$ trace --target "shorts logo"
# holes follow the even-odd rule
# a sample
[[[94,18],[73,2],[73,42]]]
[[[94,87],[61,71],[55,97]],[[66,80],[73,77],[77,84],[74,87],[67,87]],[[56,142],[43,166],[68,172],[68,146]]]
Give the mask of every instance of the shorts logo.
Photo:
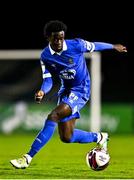
[[[77,100],[78,100],[78,95],[77,97],[74,93],[70,93],[69,98],[69,102],[72,103]]]

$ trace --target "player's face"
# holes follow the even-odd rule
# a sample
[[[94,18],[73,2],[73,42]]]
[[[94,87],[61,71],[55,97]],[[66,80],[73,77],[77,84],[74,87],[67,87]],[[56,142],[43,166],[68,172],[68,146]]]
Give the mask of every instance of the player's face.
[[[61,32],[52,32],[51,36],[48,38],[49,42],[51,47],[54,51],[59,52],[63,49],[63,45],[65,34],[65,32],[63,31],[59,31]]]

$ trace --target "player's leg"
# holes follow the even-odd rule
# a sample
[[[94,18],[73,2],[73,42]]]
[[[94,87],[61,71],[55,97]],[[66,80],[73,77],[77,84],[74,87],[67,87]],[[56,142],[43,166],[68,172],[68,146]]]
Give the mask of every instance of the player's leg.
[[[72,136],[74,130],[75,124],[76,119],[74,118],[66,122],[59,122],[58,125],[58,130],[61,141],[66,142],[66,143],[70,142],[70,140]]]
[[[45,124],[41,131],[40,131],[32,144],[30,151],[26,154],[21,157],[23,158],[15,159],[11,160],[10,162],[15,168],[19,168],[23,169],[29,166],[30,163],[32,159],[45,144],[49,141],[53,134],[55,130],[57,123],[53,121],[49,120],[47,120],[46,119]]]
[[[39,132],[32,145],[30,151],[21,158],[12,160],[10,162],[14,167],[19,168],[24,168],[28,167],[32,159],[39,150],[50,140],[54,132],[58,122],[62,119],[63,119],[67,116],[69,116],[72,112],[70,107],[69,106],[69,105],[63,103],[59,105],[58,105],[48,116],[44,126],[40,132]]]
[[[82,130],[74,128],[75,127],[75,123],[76,119],[74,118],[70,120],[65,122],[59,122],[58,125],[58,129],[60,137],[61,140],[66,143],[86,143],[97,142],[98,138],[98,133],[90,132],[89,132]]]
[[[89,98],[83,98],[84,94],[77,91],[72,91],[74,92],[69,92],[71,93],[67,96],[64,96],[60,98],[60,102],[63,102],[69,105],[72,110],[72,114],[69,116],[63,119],[58,123],[58,127],[61,140],[65,142],[75,142],[84,143],[97,142],[97,146],[98,145],[106,150],[107,149],[107,145],[108,135],[107,133],[103,133],[89,132],[74,128],[76,119],[80,118],[80,114],[79,111],[83,108],[86,103],[88,99]]]
[[[107,147],[108,133],[98,132],[99,133],[93,132],[89,132],[74,128],[75,127],[75,123],[76,119],[74,118],[70,120],[65,122],[59,122],[58,125],[58,129],[60,137],[61,140],[66,143],[87,143],[96,142],[98,146],[102,148],[106,151],[107,151]]]
[[[57,106],[48,116],[44,126],[37,136],[35,140],[32,145],[31,150],[27,153],[32,157],[47,143],[51,138],[54,132],[58,122],[61,120],[59,119],[65,118],[65,117],[70,115],[71,114],[71,110],[69,106],[66,104],[61,104]]]

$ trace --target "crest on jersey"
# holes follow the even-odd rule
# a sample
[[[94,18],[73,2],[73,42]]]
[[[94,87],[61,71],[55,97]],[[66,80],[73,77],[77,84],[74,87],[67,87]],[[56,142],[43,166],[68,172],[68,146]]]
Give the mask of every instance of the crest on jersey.
[[[73,59],[71,58],[69,58],[69,63],[72,64],[73,64]]]

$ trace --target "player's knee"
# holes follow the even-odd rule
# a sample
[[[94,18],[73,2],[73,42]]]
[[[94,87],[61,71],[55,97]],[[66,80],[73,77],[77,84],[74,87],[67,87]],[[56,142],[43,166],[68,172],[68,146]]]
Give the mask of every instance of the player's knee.
[[[71,136],[69,135],[64,135],[60,136],[61,141],[65,143],[70,143],[71,141]]]
[[[57,122],[60,120],[60,116],[58,112],[54,111],[49,114],[47,119]]]

